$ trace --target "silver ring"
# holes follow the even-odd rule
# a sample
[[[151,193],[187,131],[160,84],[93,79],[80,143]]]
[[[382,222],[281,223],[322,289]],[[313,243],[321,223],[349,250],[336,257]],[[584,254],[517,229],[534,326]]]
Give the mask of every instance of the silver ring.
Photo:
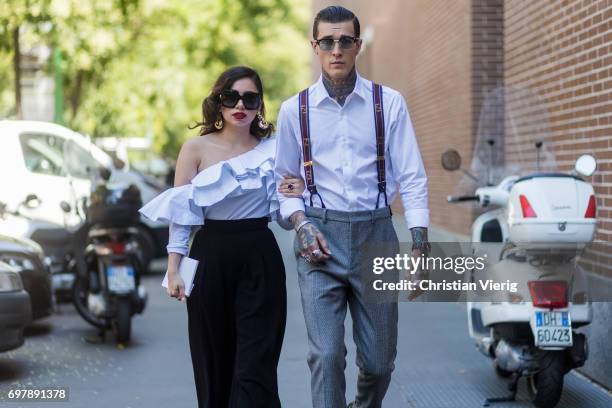
[[[319,257],[321,255],[321,251],[318,249],[312,251],[312,256],[317,257]]]

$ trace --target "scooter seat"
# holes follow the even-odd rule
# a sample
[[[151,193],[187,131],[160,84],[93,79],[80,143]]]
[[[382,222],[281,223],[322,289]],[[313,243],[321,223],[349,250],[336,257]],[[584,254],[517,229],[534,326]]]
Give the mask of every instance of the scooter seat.
[[[57,246],[71,243],[72,235],[67,229],[59,228],[53,228],[51,229],[40,229],[33,232],[31,238],[33,240],[43,247],[48,246]]]

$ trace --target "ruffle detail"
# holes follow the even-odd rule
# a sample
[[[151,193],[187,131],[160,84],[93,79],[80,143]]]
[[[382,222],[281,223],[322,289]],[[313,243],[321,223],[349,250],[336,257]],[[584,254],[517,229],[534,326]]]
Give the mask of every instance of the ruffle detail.
[[[271,215],[276,219],[276,212],[280,207],[276,194],[276,187],[274,172],[275,139],[263,139],[254,149],[225,161],[222,161],[203,170],[194,177],[189,184],[168,189],[150,201],[139,210],[142,215],[154,221],[187,225],[204,225],[205,208],[217,203],[226,198],[238,196],[250,191],[257,190],[265,186],[267,193]]]

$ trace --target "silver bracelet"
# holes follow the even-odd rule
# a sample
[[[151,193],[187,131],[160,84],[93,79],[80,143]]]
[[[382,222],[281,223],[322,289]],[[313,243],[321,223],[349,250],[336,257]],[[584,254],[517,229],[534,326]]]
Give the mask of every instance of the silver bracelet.
[[[305,225],[309,223],[311,223],[311,221],[309,220],[303,220],[303,221],[299,223],[299,224],[295,229],[296,232],[300,232],[298,231]]]

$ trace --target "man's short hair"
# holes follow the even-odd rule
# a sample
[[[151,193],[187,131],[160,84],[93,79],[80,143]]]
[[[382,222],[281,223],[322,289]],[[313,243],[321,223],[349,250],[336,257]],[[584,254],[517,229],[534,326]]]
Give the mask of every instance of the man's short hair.
[[[314,19],[313,28],[313,38],[317,40],[318,32],[318,26],[319,22],[340,23],[338,22],[353,21],[355,37],[359,38],[360,34],[360,24],[358,19],[353,12],[341,6],[329,6],[319,11]]]

